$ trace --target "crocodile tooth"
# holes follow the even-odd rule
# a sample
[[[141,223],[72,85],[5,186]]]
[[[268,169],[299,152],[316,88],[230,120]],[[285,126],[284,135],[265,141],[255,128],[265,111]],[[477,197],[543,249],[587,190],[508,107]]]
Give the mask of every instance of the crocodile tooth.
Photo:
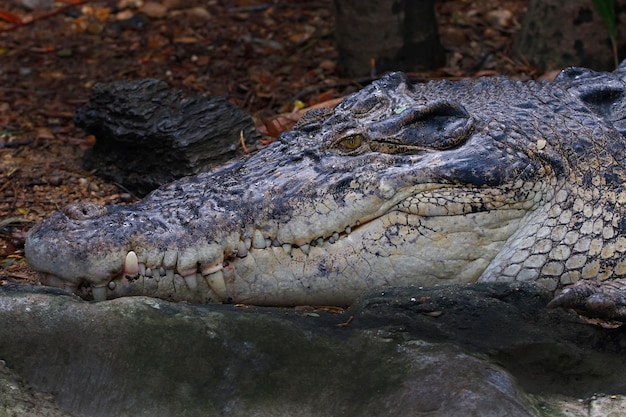
[[[300,246],[300,250],[306,255],[308,255],[309,254],[310,246],[307,244]]]
[[[144,275],[147,277],[151,277],[153,276],[153,272],[151,268],[146,268]]]
[[[322,246],[324,243],[324,239],[323,237],[319,237],[316,241],[316,246]]]
[[[92,289],[92,293],[94,301],[105,301],[107,298],[107,286],[93,286]]]
[[[281,243],[276,239],[275,239],[271,241],[271,246],[276,247],[282,246],[281,245]]]
[[[262,249],[266,248],[266,241],[262,234],[260,230],[256,229],[258,230],[255,230],[252,238],[252,247],[255,249]]]
[[[198,285],[197,281],[196,274],[195,272],[184,276],[183,277],[186,283],[190,290],[195,291]]]
[[[169,280],[173,282],[174,278],[175,271],[172,269],[167,269],[165,274],[168,280]]]
[[[247,237],[245,239],[244,237],[245,248],[246,246],[247,250],[250,250],[252,242],[251,238]]]
[[[227,292],[224,277],[222,270],[219,271],[208,275],[205,278],[208,285],[215,294],[221,299],[227,299]]]
[[[345,233],[348,234],[350,234],[352,229],[350,228],[352,227],[348,226],[345,229]]]
[[[139,272],[139,267],[137,255],[134,251],[129,251],[126,256],[123,269],[123,274],[130,276],[136,276]]]
[[[339,234],[338,232],[334,232],[332,235],[332,238],[334,242],[333,243],[339,240]]]
[[[145,276],[146,272],[146,264],[141,262],[139,264],[139,274],[143,276]]]
[[[110,281],[107,286],[110,290],[114,290],[116,287],[116,282],[114,281]]]
[[[166,274],[165,268],[161,267],[159,269],[159,275],[161,276],[165,276]]]
[[[293,245],[285,243],[287,244],[283,244],[282,247],[286,254],[291,254],[292,248],[292,246]]]
[[[238,246],[237,252],[237,256],[240,258],[243,258],[247,256],[248,254],[248,247],[246,246],[246,242],[240,240]]]

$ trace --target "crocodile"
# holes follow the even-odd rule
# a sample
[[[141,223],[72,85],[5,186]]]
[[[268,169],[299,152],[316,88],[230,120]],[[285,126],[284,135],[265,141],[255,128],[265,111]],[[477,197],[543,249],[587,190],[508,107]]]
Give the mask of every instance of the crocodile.
[[[556,294],[551,306],[571,307],[592,316],[626,319],[626,153],[626,62],[612,73],[572,67],[564,70],[552,81],[517,81],[501,76],[455,81],[443,80],[412,84],[403,73],[390,73],[346,98],[334,108],[308,111],[295,127],[257,153],[210,171],[166,184],[135,204],[102,206],[91,203],[71,204],[33,227],[25,243],[26,258],[44,284],[59,287],[96,301],[125,296],[146,295],[173,301],[239,303],[262,305],[348,305],[365,291],[394,286],[416,286],[497,281],[532,281]]]

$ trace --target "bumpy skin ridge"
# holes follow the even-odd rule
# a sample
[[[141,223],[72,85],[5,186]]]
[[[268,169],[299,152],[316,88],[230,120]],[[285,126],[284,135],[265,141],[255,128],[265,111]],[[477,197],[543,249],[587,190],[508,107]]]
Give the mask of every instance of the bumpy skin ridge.
[[[166,185],[131,207],[99,207],[89,204],[68,207],[33,228],[26,243],[27,258],[48,283],[99,299],[138,294],[198,302],[225,301],[280,305],[312,304],[347,304],[365,290],[392,285],[427,285],[456,282],[532,280],[556,292],[577,282],[573,291],[601,293],[607,281],[615,288],[626,275],[625,161],[624,116],[626,89],[624,64],[612,74],[574,68],[563,71],[554,82],[515,82],[500,76],[460,82],[440,81],[411,86],[400,72],[391,74],[345,99],[336,109],[313,113],[267,148],[247,159]],[[554,305],[577,307],[585,303],[557,300]],[[609,295],[609,299],[623,303],[623,298]]]

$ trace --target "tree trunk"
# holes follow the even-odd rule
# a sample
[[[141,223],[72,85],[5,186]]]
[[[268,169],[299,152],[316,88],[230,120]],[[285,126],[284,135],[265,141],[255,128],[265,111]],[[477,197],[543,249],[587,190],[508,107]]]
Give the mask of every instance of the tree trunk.
[[[433,0],[334,0],[336,20],[336,39],[339,52],[340,67],[345,74],[351,76],[361,76],[368,75],[374,70],[380,73],[392,70],[412,71],[436,67],[444,63],[444,54],[438,35]]]
[[[601,17],[591,0],[531,0],[520,31],[515,39],[514,54],[525,59],[544,70],[558,69],[569,66],[581,66],[598,70],[611,70],[616,66],[608,30],[604,25]],[[626,0],[616,0],[616,14],[618,57],[624,58],[626,54],[626,35],[622,22],[626,20]]]

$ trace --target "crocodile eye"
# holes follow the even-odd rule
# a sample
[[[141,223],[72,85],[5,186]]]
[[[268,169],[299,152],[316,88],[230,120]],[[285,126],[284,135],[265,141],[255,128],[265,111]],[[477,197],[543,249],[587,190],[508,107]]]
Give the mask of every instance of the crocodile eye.
[[[347,152],[351,152],[356,150],[362,145],[364,137],[360,134],[354,134],[356,135],[351,135],[343,138],[339,140],[336,146],[340,149]]]

